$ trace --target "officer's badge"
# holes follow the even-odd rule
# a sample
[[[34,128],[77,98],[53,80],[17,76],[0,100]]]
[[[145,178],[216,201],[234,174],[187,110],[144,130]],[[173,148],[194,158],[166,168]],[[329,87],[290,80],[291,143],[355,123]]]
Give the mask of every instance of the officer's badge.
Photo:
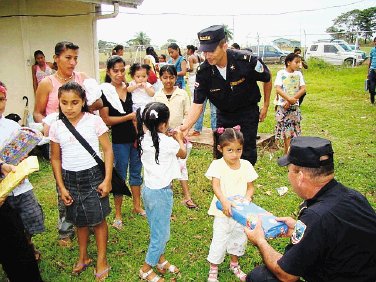
[[[306,229],[306,226],[302,221],[298,220],[295,225],[293,233],[291,237],[291,240],[292,244],[296,244],[300,242],[301,238],[302,239]]]
[[[265,72],[264,71],[264,67],[260,61],[258,60],[257,59],[257,63],[255,67],[255,71],[261,73]]]
[[[231,70],[235,70],[235,66],[233,65],[231,65],[230,68]]]

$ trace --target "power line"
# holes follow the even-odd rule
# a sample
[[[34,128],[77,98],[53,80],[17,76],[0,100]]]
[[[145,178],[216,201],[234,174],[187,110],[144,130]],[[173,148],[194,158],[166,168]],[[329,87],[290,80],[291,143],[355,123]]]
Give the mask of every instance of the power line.
[[[368,0],[361,0],[353,2],[339,5],[335,5],[321,8],[305,9],[291,11],[287,11],[275,13],[251,13],[229,14],[198,14],[176,13],[172,12],[152,13],[144,13],[124,11],[120,11],[119,13],[129,14],[129,15],[152,16],[161,16],[172,15],[181,16],[204,17],[216,17],[220,16],[224,17],[229,16],[227,17],[244,16],[277,16],[289,14],[310,12],[319,11],[349,6],[367,1]],[[19,14],[1,15],[0,18],[21,17],[51,17],[55,18],[68,17],[85,16],[93,14],[102,14],[103,12],[107,12],[112,13],[112,11],[105,11],[101,12],[93,12],[70,14],[64,14],[60,15],[54,14]]]

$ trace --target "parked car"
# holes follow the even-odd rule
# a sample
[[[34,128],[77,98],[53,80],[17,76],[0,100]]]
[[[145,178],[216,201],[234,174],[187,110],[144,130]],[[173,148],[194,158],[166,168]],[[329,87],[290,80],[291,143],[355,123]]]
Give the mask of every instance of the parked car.
[[[363,51],[359,49],[356,49],[360,47],[357,47],[357,46],[353,44],[351,44],[347,45],[351,48],[351,50],[356,52],[357,53],[361,54],[363,59],[365,59],[363,60],[367,59],[368,56],[367,56],[366,52]]]
[[[290,52],[279,49],[279,47],[272,45],[260,45],[258,46],[251,46],[250,48],[252,51],[253,55],[261,57],[265,63],[279,63],[284,64],[284,62],[286,57]]]
[[[337,42],[333,41],[321,41],[311,44],[308,48],[306,54],[306,59],[313,58],[318,58],[323,60],[330,64],[337,65],[341,65],[345,64],[350,66],[355,64],[360,65],[364,60],[361,54],[357,53],[353,51],[344,43]]]

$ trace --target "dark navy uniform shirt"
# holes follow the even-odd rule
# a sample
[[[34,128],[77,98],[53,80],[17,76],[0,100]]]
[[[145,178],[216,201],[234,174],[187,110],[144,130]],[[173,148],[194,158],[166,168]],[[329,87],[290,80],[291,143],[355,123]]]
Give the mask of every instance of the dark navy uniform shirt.
[[[376,214],[364,196],[357,192],[344,186],[333,179],[328,184],[324,186],[314,198],[304,202],[293,234],[291,238],[291,243],[286,247],[285,254],[278,261],[279,266],[286,272],[293,275],[302,277],[307,281],[336,281],[340,282],[351,281],[376,281]]]
[[[227,51],[227,62],[226,81],[222,76],[215,65],[211,65],[206,61],[200,65],[197,72],[194,96],[194,103],[202,105],[207,97],[217,107],[220,112],[228,112],[230,113],[246,111],[249,106],[257,105],[261,96],[257,81],[269,82],[271,77],[269,70],[265,64],[258,58],[245,51],[236,51],[229,49]]]

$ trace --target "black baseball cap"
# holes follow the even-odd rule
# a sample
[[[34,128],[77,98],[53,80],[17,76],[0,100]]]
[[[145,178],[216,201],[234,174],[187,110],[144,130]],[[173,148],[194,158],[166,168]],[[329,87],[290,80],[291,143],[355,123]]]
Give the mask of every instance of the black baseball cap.
[[[215,50],[221,40],[225,38],[224,26],[222,25],[214,25],[202,30],[198,33],[198,38],[200,42],[200,47],[199,47],[198,51],[211,52]]]
[[[326,139],[318,137],[313,137],[306,136],[302,137],[296,137],[291,140],[290,146],[288,154],[278,159],[277,163],[281,166],[286,166],[292,164],[303,167],[319,168],[321,166],[333,163],[333,151],[332,146],[330,141]],[[328,158],[324,160],[319,159],[324,156],[327,156]]]

